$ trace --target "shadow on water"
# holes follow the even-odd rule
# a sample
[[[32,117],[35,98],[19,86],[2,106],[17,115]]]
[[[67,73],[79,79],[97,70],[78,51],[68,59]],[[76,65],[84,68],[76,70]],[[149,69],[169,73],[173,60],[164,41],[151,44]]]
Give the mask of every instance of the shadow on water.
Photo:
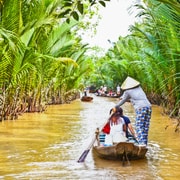
[[[76,100],[70,104],[49,106],[47,111],[43,113],[25,114],[16,121],[3,121],[0,125],[0,175],[0,179],[45,179],[49,180],[64,179],[74,179],[117,180],[121,179],[136,180],[159,180],[163,179],[172,180],[178,179],[180,175],[179,169],[180,165],[180,159],[179,155],[180,145],[180,135],[173,131],[174,126],[173,121],[162,115],[160,107],[154,106],[149,135],[148,151],[145,159],[134,161],[130,161],[130,165],[122,166],[122,162],[100,159],[90,151],[84,163],[76,163],[82,153],[88,146],[92,139],[95,131],[97,127],[101,127],[105,122],[109,115],[109,110],[117,103],[117,99],[94,97],[93,102],[83,102]],[[134,110],[130,104],[126,103],[123,107],[125,115],[128,115],[134,126]]]

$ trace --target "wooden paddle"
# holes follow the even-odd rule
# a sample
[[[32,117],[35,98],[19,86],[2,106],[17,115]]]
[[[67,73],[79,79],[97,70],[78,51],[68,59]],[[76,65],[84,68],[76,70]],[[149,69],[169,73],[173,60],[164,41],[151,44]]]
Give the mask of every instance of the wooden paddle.
[[[139,142],[135,136],[128,130],[128,131],[132,137],[133,137],[137,144],[138,143],[139,145]]]
[[[77,162],[80,163],[80,162],[84,162],[86,157],[87,157],[88,154],[93,145],[96,140],[96,135],[92,140],[89,146],[88,147],[82,154]]]
[[[90,150],[95,142],[97,138],[96,139],[97,134],[95,133],[96,134],[93,138],[87,149],[84,151],[77,162],[80,163],[80,162],[84,162],[86,157],[87,157],[88,154]],[[112,115],[111,113],[106,123],[102,126],[101,130],[101,132],[103,128],[107,123]],[[99,128],[97,128],[97,131],[99,131]]]
[[[135,136],[133,136],[133,137],[138,144],[139,144],[139,142]]]

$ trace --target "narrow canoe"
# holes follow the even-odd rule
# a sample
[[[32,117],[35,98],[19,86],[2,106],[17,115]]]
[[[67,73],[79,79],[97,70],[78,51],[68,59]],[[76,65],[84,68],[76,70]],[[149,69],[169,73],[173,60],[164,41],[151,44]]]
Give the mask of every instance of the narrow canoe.
[[[116,98],[119,98],[121,96],[117,95],[113,95],[111,96],[106,94],[102,94],[100,95],[96,94],[96,96],[101,97]]]
[[[126,142],[120,142],[111,146],[104,146],[102,142],[102,137],[100,140],[100,143],[96,143],[99,145],[94,145],[93,148],[93,152],[99,157],[104,159],[119,160],[136,160],[145,158],[146,153],[148,149],[146,146],[140,146],[133,141],[132,143],[131,140]]]
[[[88,102],[93,100],[93,97],[87,96],[82,96],[81,101],[85,101]]]
[[[123,160],[123,158],[130,160],[134,160],[141,159],[145,158],[146,153],[148,149],[146,148],[148,147],[142,147],[138,146],[133,143],[129,142],[121,142],[117,144],[112,146],[95,146],[94,145],[93,150],[100,158],[116,160],[115,159]]]

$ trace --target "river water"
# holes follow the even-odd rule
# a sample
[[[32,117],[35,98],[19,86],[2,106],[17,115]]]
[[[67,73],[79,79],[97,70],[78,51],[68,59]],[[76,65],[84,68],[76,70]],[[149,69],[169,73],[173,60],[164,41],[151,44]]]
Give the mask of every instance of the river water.
[[[11,180],[21,179],[26,180],[60,180],[58,179],[67,180],[91,180],[89,179],[98,180],[175,180],[180,178],[180,133],[174,132],[176,124],[175,122],[162,114],[161,108],[157,106],[153,106],[153,110],[149,134],[148,151],[144,160],[130,161],[130,165],[126,166],[122,166],[122,162],[100,159],[94,155],[92,151],[90,151],[84,163],[76,163],[80,156],[87,148],[91,142],[97,127],[102,127],[109,115],[109,110],[117,103],[117,99],[98,97],[94,97],[93,102],[83,102],[76,100],[70,104],[49,106],[45,112],[41,113],[36,113],[24,114],[17,120],[0,122],[0,179]],[[123,107],[125,115],[129,116],[134,125],[134,111],[130,103],[126,103]]]

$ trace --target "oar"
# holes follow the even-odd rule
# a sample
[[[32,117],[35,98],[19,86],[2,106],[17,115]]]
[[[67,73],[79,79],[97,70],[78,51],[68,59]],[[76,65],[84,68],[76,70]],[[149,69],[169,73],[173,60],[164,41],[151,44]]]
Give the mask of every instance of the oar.
[[[95,136],[92,140],[92,141],[88,147],[82,154],[77,162],[80,162],[78,163],[83,162],[84,162],[86,157],[87,157],[88,154],[93,145],[96,140],[96,138]]]
[[[138,144],[139,144],[139,142],[135,136],[133,136],[133,137]]]
[[[86,157],[87,157],[87,156],[89,152],[96,140],[96,135],[95,135],[92,140],[88,147],[82,154],[77,162],[80,162],[78,163],[83,162],[84,162]],[[101,132],[103,128],[107,123],[112,115],[110,115],[106,123],[102,126],[101,130]],[[99,128],[96,129],[99,130]]]
[[[128,132],[129,132],[136,142],[137,143],[139,144],[139,142],[135,136],[128,130]]]

